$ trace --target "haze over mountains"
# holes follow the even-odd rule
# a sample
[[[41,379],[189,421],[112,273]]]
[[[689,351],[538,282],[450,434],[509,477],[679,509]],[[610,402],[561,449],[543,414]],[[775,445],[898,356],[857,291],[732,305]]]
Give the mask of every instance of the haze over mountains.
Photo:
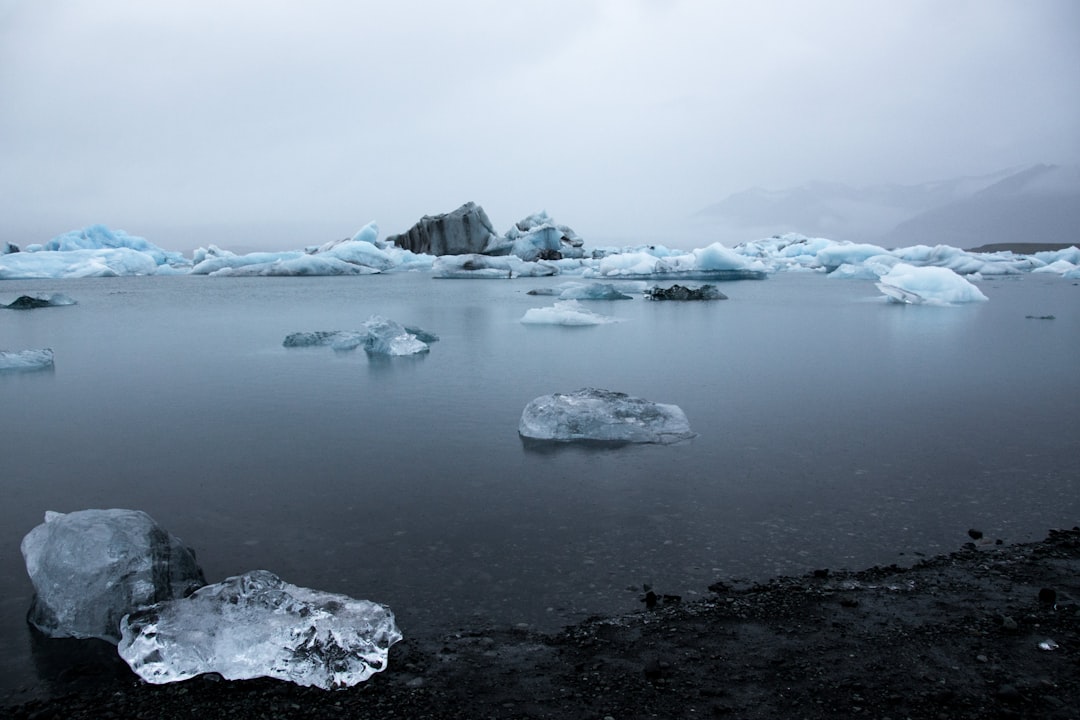
[[[979,177],[964,177],[912,185],[890,184],[858,187],[826,182],[813,182],[778,192],[756,188],[736,193],[700,211],[695,218],[726,243],[788,232],[895,247],[945,244],[962,248],[1005,243],[1080,243],[1080,166],[1037,165],[1007,169]]]

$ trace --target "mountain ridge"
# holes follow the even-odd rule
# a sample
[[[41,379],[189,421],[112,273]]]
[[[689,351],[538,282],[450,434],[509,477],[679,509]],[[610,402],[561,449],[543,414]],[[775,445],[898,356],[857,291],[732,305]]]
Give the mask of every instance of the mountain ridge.
[[[749,189],[740,191],[702,209],[694,215],[695,220],[732,235],[754,232],[768,234],[791,232],[892,246],[948,244],[957,247],[1014,242],[1067,243],[1080,241],[1080,166],[1035,164],[1008,168],[979,176],[965,176],[910,185],[887,183],[858,187],[835,182],[814,181],[784,190]]]

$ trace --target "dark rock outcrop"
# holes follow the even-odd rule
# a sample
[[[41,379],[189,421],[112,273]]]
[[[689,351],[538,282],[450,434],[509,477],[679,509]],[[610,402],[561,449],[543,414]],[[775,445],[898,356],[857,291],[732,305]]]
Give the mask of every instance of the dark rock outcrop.
[[[425,216],[406,232],[388,237],[387,242],[416,253],[436,255],[452,255],[482,253],[499,239],[483,208],[472,202],[468,202],[451,212],[432,216]]]

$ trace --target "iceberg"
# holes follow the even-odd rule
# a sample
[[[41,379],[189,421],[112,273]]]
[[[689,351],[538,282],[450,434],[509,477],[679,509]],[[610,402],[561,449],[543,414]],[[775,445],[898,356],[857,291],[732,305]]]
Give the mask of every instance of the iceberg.
[[[539,324],[573,326],[588,326],[620,322],[620,319],[604,315],[587,310],[576,300],[556,301],[552,307],[532,308],[527,311],[519,321],[525,324]]]
[[[952,304],[984,301],[988,299],[975,285],[949,268],[930,266],[918,267],[899,262],[886,274],[881,277],[877,285],[890,301],[905,304],[951,305]]]
[[[299,332],[288,335],[283,342],[283,347],[299,347],[328,346],[337,351],[351,351],[362,345],[370,355],[404,356],[428,352],[430,343],[438,341],[438,336],[419,328],[406,326],[374,314],[363,325],[363,329],[352,331],[325,331]]]
[[[525,406],[519,424],[519,434],[526,439],[563,442],[584,441],[596,441],[622,443],[646,443],[669,444],[694,437],[684,412],[676,405],[656,403],[619,392],[592,388],[584,388],[571,393],[557,393],[536,398]]]
[[[128,248],[115,249],[19,252],[0,256],[0,279],[33,279],[52,278],[56,279],[129,276],[156,274],[159,267],[151,255]]]
[[[546,260],[560,260],[566,258],[584,258],[583,241],[569,226],[558,224],[544,211],[539,211],[517,222],[501,239],[495,240],[484,250],[489,254],[511,254],[525,261]]]
[[[217,673],[229,680],[269,677],[307,686],[331,689],[354,686],[387,667],[389,647],[403,638],[388,607],[377,603],[295,586],[264,570],[255,570],[200,589],[187,598],[161,602],[122,617],[118,654],[147,682],[158,684],[180,681],[206,673]]]
[[[115,644],[120,638],[120,619],[140,607],[164,600],[184,597],[206,583],[192,550],[161,527],[144,512],[124,509],[91,509],[68,513],[46,512],[44,523],[37,526],[24,537],[20,547],[36,594],[28,614],[29,623],[49,637],[99,638]]]
[[[24,295],[20,296],[10,303],[6,305],[0,303],[0,307],[16,310],[35,309],[47,307],[54,307],[74,305],[77,302],[63,293],[56,293],[49,295]]]
[[[0,351],[0,372],[48,369],[54,367],[54,353],[49,347],[42,349],[32,349],[17,351]]]
[[[167,251],[141,237],[133,236],[121,230],[112,230],[100,223],[62,234],[41,245],[32,245],[27,247],[27,252],[46,251],[65,252],[83,250],[96,250],[125,248],[150,256],[156,265],[174,264],[183,266],[189,264],[180,252]]]
[[[715,300],[728,299],[726,295],[720,292],[715,286],[707,284],[697,288],[690,288],[676,284],[668,288],[655,287],[645,292],[647,298],[655,300],[698,301],[703,300]]]
[[[511,279],[519,277],[536,277],[558,275],[559,269],[543,261],[527,262],[515,256],[491,256],[476,254],[437,256],[432,265],[433,276],[437,278],[450,279]]]
[[[652,280],[674,279],[685,280],[723,281],[747,279],[764,279],[767,275],[766,267],[758,260],[746,257],[718,243],[714,243],[706,247],[683,253],[675,253],[661,246],[644,250],[610,253],[603,256],[595,270],[584,271],[587,277],[599,276],[608,279],[622,279],[645,278]]]
[[[628,300],[633,298],[623,292],[612,283],[573,283],[561,291],[559,298],[565,300]]]

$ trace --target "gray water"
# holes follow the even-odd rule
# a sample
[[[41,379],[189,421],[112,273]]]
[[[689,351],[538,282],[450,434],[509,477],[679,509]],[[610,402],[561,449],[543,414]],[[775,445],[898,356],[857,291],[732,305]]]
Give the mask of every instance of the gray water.
[[[504,624],[551,630],[587,616],[639,610],[642,584],[692,600],[714,581],[901,562],[960,547],[970,526],[1011,543],[1039,539],[1048,529],[1080,523],[1080,436],[1076,423],[1080,394],[1080,286],[1055,276],[1036,275],[983,281],[990,302],[960,307],[909,307],[885,304],[872,283],[798,273],[726,284],[727,302],[607,301],[587,305],[625,322],[589,328],[537,327],[518,322],[528,308],[552,304],[526,291],[566,280],[454,281],[406,274],[349,278],[235,278],[178,277],[4,282],[0,288],[3,303],[25,292],[65,292],[79,304],[24,312],[0,311],[0,348],[53,347],[55,371],[1,374],[0,689],[38,684],[24,615],[32,593],[19,550],[19,540],[51,510],[115,507],[142,509],[196,549],[209,582],[261,567],[293,583],[388,603],[406,636],[439,634],[477,625]],[[537,395],[588,387],[607,388],[682,407],[699,437],[679,445],[536,449],[524,445],[515,431],[522,408]],[[300,330],[354,329],[375,312],[440,335],[428,356],[380,359],[322,348],[284,349],[284,336]]]

